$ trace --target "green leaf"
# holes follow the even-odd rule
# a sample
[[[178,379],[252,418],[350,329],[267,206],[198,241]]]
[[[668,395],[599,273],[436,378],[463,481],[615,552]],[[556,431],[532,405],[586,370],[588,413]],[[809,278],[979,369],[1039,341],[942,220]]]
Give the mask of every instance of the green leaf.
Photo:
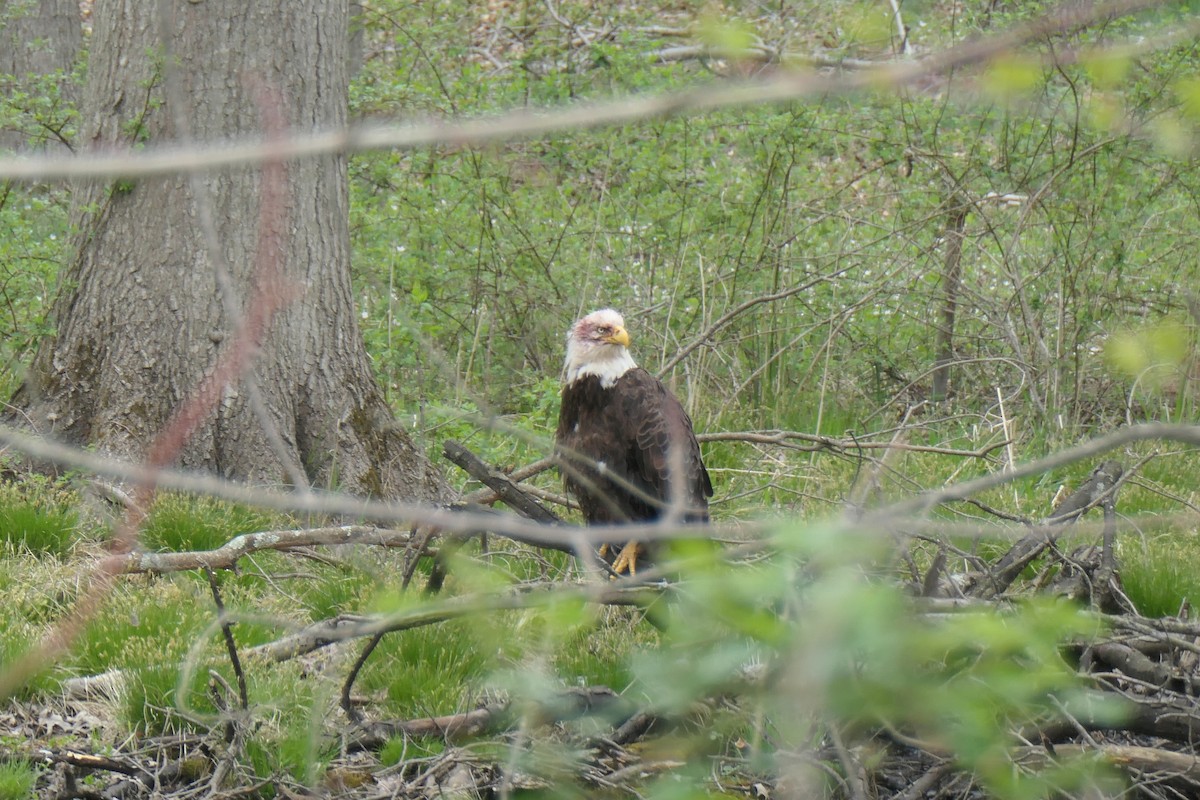
[[[1108,50],[1094,52],[1086,55],[1082,59],[1083,66],[1089,78],[1096,87],[1102,89],[1115,89],[1123,83],[1128,75],[1132,64],[1131,60],[1125,53]]]
[[[697,30],[700,39],[710,50],[736,57],[746,53],[756,42],[758,38],[753,28],[743,21],[726,19],[707,12],[700,18]]]
[[[1191,130],[1178,115],[1168,112],[1164,112],[1153,119],[1150,128],[1155,142],[1162,151],[1169,156],[1181,158],[1187,156],[1192,148],[1193,138]]]
[[[1177,81],[1173,87],[1174,92],[1179,101],[1184,116],[1195,122],[1200,122],[1200,78],[1193,77]]]
[[[425,302],[429,299],[429,292],[425,285],[418,279],[413,285],[410,291],[411,299],[417,304],[421,304]]]
[[[1133,379],[1145,379],[1148,371],[1157,368],[1175,369],[1187,359],[1190,351],[1191,337],[1187,328],[1176,321],[1165,321],[1156,325],[1137,331],[1125,331],[1114,334],[1108,341],[1105,348],[1105,358],[1112,368]]]
[[[1003,100],[1013,100],[1034,90],[1043,80],[1043,71],[1041,65],[1035,60],[1013,54],[1006,54],[997,58],[988,66],[982,81],[984,88],[990,93]]]

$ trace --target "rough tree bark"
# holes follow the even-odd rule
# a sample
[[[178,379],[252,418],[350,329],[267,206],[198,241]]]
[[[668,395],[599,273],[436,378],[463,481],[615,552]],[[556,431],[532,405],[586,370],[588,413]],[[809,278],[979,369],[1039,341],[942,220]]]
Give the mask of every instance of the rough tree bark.
[[[76,186],[72,210],[78,255],[66,271],[54,311],[56,333],[44,340],[13,403],[36,428],[119,457],[139,459],[152,436],[219,358],[251,296],[264,186],[258,169],[235,169],[200,176],[86,183]],[[219,407],[183,449],[180,465],[258,483],[299,483],[387,497],[436,500],[449,494],[445,480],[396,424],[373,377],[355,317],[349,276],[348,175],[345,157],[329,156],[288,163],[283,202],[271,225],[282,225],[284,281],[294,296],[274,320],[255,361],[253,381],[227,387]],[[301,132],[342,126],[347,116],[348,4],[341,0],[287,0],[123,3],[118,0],[97,0],[80,136],[82,146],[95,148],[175,140],[214,141],[262,134],[265,97],[276,97],[288,126]],[[225,270],[234,291],[222,295],[218,271]],[[204,236],[207,201],[214,236]],[[252,399],[256,390],[263,401],[257,414]],[[230,297],[244,308],[227,313]]]
[[[78,0],[0,0],[0,102],[9,106],[12,118],[0,125],[0,150],[19,150],[55,141],[66,143],[61,133],[70,116],[68,110],[74,101],[74,84],[69,80],[81,47],[82,29]],[[51,103],[53,108],[36,108],[40,103]],[[47,80],[54,82],[54,90],[47,91]]]

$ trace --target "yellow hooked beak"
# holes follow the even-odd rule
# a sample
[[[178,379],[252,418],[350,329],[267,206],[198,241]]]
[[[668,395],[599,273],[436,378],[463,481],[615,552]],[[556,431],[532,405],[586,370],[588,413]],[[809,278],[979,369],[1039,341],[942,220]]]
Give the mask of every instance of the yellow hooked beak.
[[[622,327],[617,327],[613,332],[604,338],[605,341],[612,344],[618,344],[622,346],[628,347],[631,340],[626,330]]]

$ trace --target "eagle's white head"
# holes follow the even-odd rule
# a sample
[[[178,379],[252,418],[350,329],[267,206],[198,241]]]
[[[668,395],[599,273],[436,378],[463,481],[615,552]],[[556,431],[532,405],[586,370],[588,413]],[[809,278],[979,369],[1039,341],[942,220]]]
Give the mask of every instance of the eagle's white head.
[[[627,371],[637,366],[628,349],[630,339],[624,325],[624,318],[613,309],[603,309],[589,314],[573,324],[567,333],[567,348],[564,372],[564,384],[569,385],[586,376],[593,375],[599,377],[602,387],[609,388]]]

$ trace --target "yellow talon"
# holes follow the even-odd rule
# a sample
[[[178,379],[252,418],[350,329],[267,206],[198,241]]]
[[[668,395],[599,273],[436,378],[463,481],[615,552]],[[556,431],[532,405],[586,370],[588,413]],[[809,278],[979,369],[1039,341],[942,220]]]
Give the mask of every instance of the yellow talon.
[[[613,571],[619,575],[626,571],[631,576],[636,575],[636,565],[640,547],[636,541],[631,541],[626,544],[612,564]]]

